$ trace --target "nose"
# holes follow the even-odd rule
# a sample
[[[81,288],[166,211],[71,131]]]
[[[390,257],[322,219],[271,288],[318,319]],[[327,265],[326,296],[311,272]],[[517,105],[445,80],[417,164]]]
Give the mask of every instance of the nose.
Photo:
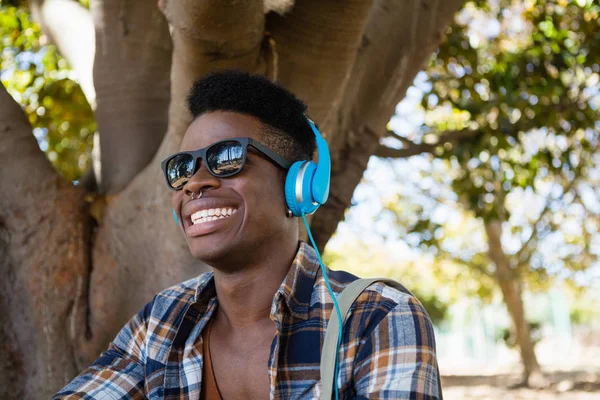
[[[212,175],[208,170],[203,160],[198,160],[197,166],[198,165],[197,169],[194,174],[186,184],[184,185],[183,190],[186,196],[190,196],[194,193],[205,192],[220,187],[220,180]]]

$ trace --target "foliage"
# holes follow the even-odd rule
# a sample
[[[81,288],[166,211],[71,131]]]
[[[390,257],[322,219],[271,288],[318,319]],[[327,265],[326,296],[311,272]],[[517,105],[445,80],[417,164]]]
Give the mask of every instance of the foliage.
[[[598,307],[599,301],[598,292],[593,293],[587,292],[583,293],[576,288],[571,294],[570,305],[571,303],[570,312],[570,320],[573,325],[585,325],[589,326],[600,321],[600,311]]]
[[[500,29],[498,36],[490,38],[470,32],[473,15],[453,26],[447,40],[433,59],[428,70],[432,88],[424,96],[424,107],[431,111],[440,106],[449,106],[459,119],[433,118],[428,125],[439,132],[454,129],[469,129],[475,131],[473,140],[462,141],[452,148],[442,151],[445,157],[456,159],[460,164],[467,167],[454,183],[457,192],[464,193],[464,200],[479,216],[496,217],[501,208],[493,204],[504,200],[502,193],[517,187],[535,189],[536,179],[553,178],[570,182],[592,163],[591,152],[597,144],[596,122],[598,118],[598,100],[591,97],[599,79],[600,43],[599,6],[590,2],[540,1],[528,2],[508,8],[499,8],[490,15],[480,17],[497,19]],[[536,149],[529,149],[527,134],[540,129],[546,142]],[[524,25],[515,27],[515,19]]]
[[[517,345],[514,329],[505,328],[500,330],[496,333],[497,339],[503,341],[507,347],[512,348],[516,347]],[[542,340],[542,324],[539,322],[528,322],[530,334],[534,345]]]
[[[573,307],[570,311],[570,318],[571,322],[575,325],[585,325],[590,324],[594,316],[594,312],[591,310],[577,307]]]
[[[444,298],[444,295],[437,291],[441,286],[431,274],[425,279],[424,278],[428,271],[424,267],[424,263],[421,259],[419,269],[415,268],[416,263],[395,261],[391,255],[382,248],[375,246],[368,246],[360,242],[345,244],[342,248],[334,249],[329,246],[324,254],[324,261],[330,268],[348,271],[362,278],[381,277],[389,278],[400,282],[410,290],[421,302],[435,325],[443,324],[446,319],[450,300]]]
[[[420,301],[430,317],[432,321],[435,325],[440,325],[446,320],[448,311],[448,305],[440,300],[435,294],[419,294],[417,289],[416,292],[412,291],[415,295]]]
[[[66,61],[58,55],[55,46],[47,44],[38,25],[33,22],[31,16],[26,8],[0,5],[0,35],[2,39],[0,50],[2,55],[1,66],[1,78],[8,91],[23,107],[34,130],[34,134],[40,146],[58,171],[68,180],[78,180],[89,166],[93,134],[96,128],[93,113],[79,86],[73,78]]]
[[[428,165],[420,170],[409,197],[405,192],[386,204],[401,225],[405,226],[414,245],[437,256],[458,261],[485,275],[493,275],[494,269],[487,256],[485,243],[467,238],[461,242],[448,231],[451,227],[449,216],[456,218],[498,219],[505,222],[504,246],[515,274],[527,278],[531,288],[546,288],[553,276],[574,278],[598,259],[592,244],[599,233],[598,206],[600,195],[590,179],[596,172],[598,139],[600,128],[600,94],[598,90],[600,78],[600,6],[597,2],[557,0],[532,1],[467,3],[425,71],[427,77],[420,84],[424,122],[417,133],[399,134],[400,142],[435,143],[452,133],[461,132],[462,139],[437,145],[433,154],[444,163]],[[453,195],[436,192],[424,176],[430,177],[435,183],[452,187]],[[420,192],[426,200],[414,205],[414,214],[407,216],[405,203],[413,200]],[[485,236],[480,224],[475,235]]]

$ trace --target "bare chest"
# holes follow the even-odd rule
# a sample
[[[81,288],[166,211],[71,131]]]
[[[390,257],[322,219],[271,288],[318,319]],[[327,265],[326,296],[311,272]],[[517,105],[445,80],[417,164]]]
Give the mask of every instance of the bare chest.
[[[242,399],[268,399],[270,385],[268,371],[268,364],[270,353],[270,347],[275,333],[275,329],[267,331],[259,332],[249,332],[246,337],[233,337],[229,335],[220,335],[215,332],[211,335],[210,346],[211,358],[215,379],[223,400]]]

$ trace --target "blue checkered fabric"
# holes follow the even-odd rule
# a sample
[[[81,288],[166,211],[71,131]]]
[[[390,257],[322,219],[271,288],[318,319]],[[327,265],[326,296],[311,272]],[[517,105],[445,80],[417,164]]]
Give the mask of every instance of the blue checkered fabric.
[[[53,399],[202,399],[201,386],[203,362],[202,332],[218,305],[212,271],[161,292],[126,324],[104,353],[97,360],[57,394]],[[418,299],[378,282],[368,287],[356,300],[345,323],[341,349],[338,355],[339,365],[338,386],[341,399],[438,399],[435,343],[432,323]],[[300,242],[299,249],[286,277],[273,298],[271,315],[276,327],[276,334],[272,343],[268,366],[271,399],[318,399],[321,391],[320,372],[320,353],[328,320],[334,308],[314,250],[304,242]],[[333,291],[339,293],[356,278],[347,272],[327,270]]]

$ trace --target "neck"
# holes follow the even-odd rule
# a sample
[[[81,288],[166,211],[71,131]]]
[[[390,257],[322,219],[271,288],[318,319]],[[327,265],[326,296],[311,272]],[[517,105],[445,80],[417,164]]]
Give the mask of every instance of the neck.
[[[278,249],[271,252],[269,257],[263,257],[259,263],[250,263],[233,271],[225,271],[214,268],[214,275],[216,291],[219,302],[218,317],[231,328],[244,327],[269,320],[271,307],[274,295],[284,279],[297,252],[297,244],[288,246],[286,250]]]

